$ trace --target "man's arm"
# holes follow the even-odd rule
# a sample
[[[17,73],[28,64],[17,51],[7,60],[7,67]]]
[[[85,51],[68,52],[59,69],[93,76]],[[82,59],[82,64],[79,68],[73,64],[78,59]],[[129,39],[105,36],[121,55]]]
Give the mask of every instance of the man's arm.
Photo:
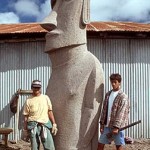
[[[52,124],[56,124],[54,116],[52,110],[49,110],[48,113],[49,118],[52,123]]]
[[[28,115],[24,115],[24,130],[27,130],[27,125]]]
[[[127,96],[123,97],[120,98],[122,98],[122,102],[117,112],[117,114],[114,124],[113,123],[114,128],[118,128],[119,129],[120,128],[122,123],[125,122],[125,118],[127,117],[129,109],[129,101]]]
[[[52,132],[55,136],[57,133],[58,129],[57,128],[57,124],[56,124],[54,116],[52,110],[49,110],[48,113],[49,118],[52,123]]]
[[[28,131],[27,126],[28,115],[24,115],[24,119],[23,132],[22,131],[23,135],[23,140],[28,141],[29,139],[29,135]]]

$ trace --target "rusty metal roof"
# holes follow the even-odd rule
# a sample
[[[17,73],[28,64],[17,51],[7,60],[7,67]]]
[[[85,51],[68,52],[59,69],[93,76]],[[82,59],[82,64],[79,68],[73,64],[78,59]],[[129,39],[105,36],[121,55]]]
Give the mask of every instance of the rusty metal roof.
[[[0,34],[10,34],[25,33],[42,33],[47,31],[43,29],[39,24],[35,23],[21,23],[19,24],[0,24]]]
[[[135,23],[131,22],[91,22],[87,27],[87,31],[96,32],[150,32],[150,24]],[[46,33],[47,31],[43,29],[40,25],[41,24],[35,23],[21,23],[19,24],[0,24],[0,34],[15,34],[32,33]]]
[[[131,22],[92,22],[92,23],[88,25],[88,30],[91,31],[116,31],[131,32],[150,32],[150,24],[146,24]]]

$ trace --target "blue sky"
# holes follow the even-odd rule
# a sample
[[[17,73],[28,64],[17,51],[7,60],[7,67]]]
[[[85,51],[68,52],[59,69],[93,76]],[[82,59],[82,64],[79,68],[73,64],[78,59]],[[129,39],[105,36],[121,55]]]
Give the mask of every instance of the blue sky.
[[[135,22],[150,23],[150,0],[90,0],[91,2],[91,21],[126,21]],[[51,10],[50,5],[50,0],[0,0],[0,24],[13,23],[21,23],[34,22],[38,22],[42,21],[44,17],[48,15]]]

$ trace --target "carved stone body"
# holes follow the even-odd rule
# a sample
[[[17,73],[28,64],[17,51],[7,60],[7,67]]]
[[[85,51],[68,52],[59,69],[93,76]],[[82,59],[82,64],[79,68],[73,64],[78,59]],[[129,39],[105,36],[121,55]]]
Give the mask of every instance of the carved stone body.
[[[103,97],[103,85],[104,79],[102,66],[101,65],[97,58],[88,51],[87,52],[86,39],[86,27],[82,20],[82,14],[86,9],[83,4],[84,1],[87,4],[87,0],[56,0],[53,9],[51,13],[45,20],[41,25],[43,27],[49,31],[46,36],[46,46],[45,51],[49,54],[52,64],[52,73],[48,85],[46,93],[50,98],[52,102],[54,115],[55,115],[56,122],[58,125],[58,132],[54,139],[56,150],[96,150],[98,143],[98,122],[100,114],[101,105]]]

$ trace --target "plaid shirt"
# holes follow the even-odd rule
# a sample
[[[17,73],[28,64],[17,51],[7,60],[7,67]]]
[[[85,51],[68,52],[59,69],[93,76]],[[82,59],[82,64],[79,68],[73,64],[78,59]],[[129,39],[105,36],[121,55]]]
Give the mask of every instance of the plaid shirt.
[[[120,89],[118,94],[114,100],[113,105],[111,109],[111,113],[110,120],[108,127],[112,128],[115,127],[119,128],[123,127],[127,124],[128,120],[129,108],[129,100],[126,94],[121,90]],[[106,93],[103,105],[103,109],[101,114],[100,123],[101,125],[105,125],[107,124],[107,120],[108,106],[109,98],[111,91],[108,91],[110,92]]]

